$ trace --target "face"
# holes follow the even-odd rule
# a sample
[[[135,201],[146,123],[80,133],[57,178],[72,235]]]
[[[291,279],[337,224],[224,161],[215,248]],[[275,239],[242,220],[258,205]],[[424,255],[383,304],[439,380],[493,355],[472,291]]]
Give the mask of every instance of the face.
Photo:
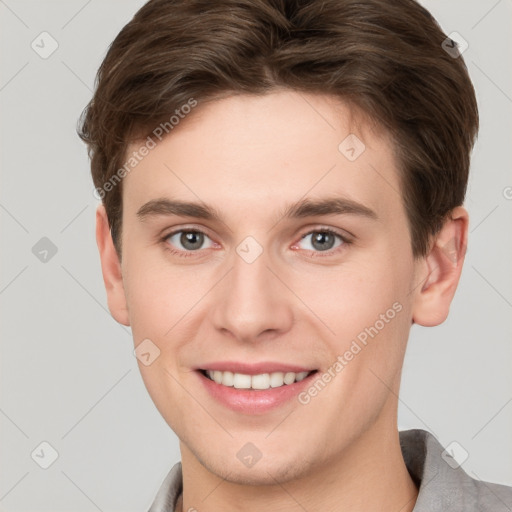
[[[183,449],[213,473],[233,481],[259,483],[296,478],[329,463],[372,431],[375,439],[396,429],[395,421],[400,372],[425,262],[413,258],[407,219],[401,200],[397,168],[388,139],[361,123],[356,123],[349,107],[331,97],[282,91],[258,97],[242,95],[200,105],[141,161],[123,181],[122,288],[122,306],[111,306],[115,317],[131,325],[136,346],[145,347],[139,365],[147,390],[164,418],[179,437]]]

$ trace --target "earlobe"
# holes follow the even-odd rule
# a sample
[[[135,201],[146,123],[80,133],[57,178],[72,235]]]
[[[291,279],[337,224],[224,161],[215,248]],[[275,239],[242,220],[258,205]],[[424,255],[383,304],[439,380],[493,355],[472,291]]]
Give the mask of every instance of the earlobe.
[[[130,325],[126,299],[121,270],[121,266],[118,255],[115,249],[110,231],[107,215],[103,203],[96,209],[96,239],[101,261],[102,273],[107,296],[109,310],[116,321],[126,326]]]
[[[425,326],[436,326],[445,321],[448,315],[451,302],[454,296],[461,275],[467,244],[467,236],[469,219],[467,211],[462,207],[456,207],[450,214],[432,243],[429,253],[418,262],[418,275],[422,280],[416,292],[413,307],[413,323]]]

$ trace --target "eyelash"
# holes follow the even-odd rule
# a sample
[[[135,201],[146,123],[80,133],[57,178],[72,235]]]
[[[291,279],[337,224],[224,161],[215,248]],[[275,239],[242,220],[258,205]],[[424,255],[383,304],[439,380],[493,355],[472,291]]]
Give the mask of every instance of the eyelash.
[[[299,241],[300,241],[309,235],[316,233],[327,233],[339,238],[342,242],[342,244],[334,249],[330,249],[326,251],[306,251],[310,252],[313,257],[328,257],[336,254],[345,247],[351,244],[353,242],[348,237],[331,228],[325,227],[320,227],[306,232],[300,236]],[[199,233],[204,235],[209,238],[208,234],[199,229],[189,228],[184,228],[170,232],[162,237],[161,241],[164,245],[165,249],[169,251],[172,254],[183,258],[192,257],[202,250],[191,251],[179,250],[173,249],[167,241],[171,237],[179,233]],[[327,254],[321,254],[324,252]]]

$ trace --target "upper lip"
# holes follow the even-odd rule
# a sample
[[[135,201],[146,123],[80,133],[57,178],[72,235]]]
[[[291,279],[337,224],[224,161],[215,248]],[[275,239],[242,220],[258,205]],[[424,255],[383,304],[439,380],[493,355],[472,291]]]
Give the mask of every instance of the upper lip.
[[[228,371],[233,373],[237,373],[249,375],[256,375],[277,372],[292,372],[296,373],[313,371],[316,369],[297,365],[287,364],[276,362],[264,362],[253,364],[241,362],[235,362],[226,361],[222,362],[217,362],[207,363],[195,369],[199,370]]]

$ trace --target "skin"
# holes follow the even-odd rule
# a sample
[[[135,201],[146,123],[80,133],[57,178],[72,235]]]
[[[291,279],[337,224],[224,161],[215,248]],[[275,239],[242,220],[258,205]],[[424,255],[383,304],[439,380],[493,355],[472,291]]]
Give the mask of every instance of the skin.
[[[114,250],[103,205],[97,209],[97,239],[110,311],[117,321],[132,328],[135,345],[148,338],[160,349],[160,356],[149,366],[138,363],[146,386],[159,411],[180,439],[184,488],[177,510],[246,511],[276,510],[283,511],[412,511],[418,493],[401,456],[397,424],[397,405],[402,364],[411,325],[436,326],[445,320],[462,270],[469,218],[464,207],[455,208],[432,243],[427,257],[413,258],[407,217],[401,201],[397,167],[388,138],[358,116],[349,106],[331,97],[281,90],[262,96],[234,96],[200,105],[151,151],[123,181],[122,262]],[[294,399],[266,414],[243,414],[229,410],[208,395],[193,369],[212,361],[279,361],[327,371],[361,331],[372,325],[397,301],[403,308],[306,406]],[[283,218],[284,207],[305,198],[317,200],[327,197],[346,197],[374,211],[376,218],[350,213]],[[222,221],[172,215],[136,215],[144,203],[161,198],[205,203],[216,209]],[[178,236],[165,239],[165,235],[180,229],[197,229],[207,234],[200,249],[186,251]],[[330,228],[349,238],[347,244],[337,238],[333,248],[323,251],[313,244],[310,232]],[[349,133],[355,133],[367,148],[354,162],[349,161],[337,148]],[[261,255],[250,265],[236,253],[236,247],[249,235],[264,249]],[[263,454],[255,465],[248,469],[235,455],[249,441]],[[448,258],[446,244],[453,248]]]

